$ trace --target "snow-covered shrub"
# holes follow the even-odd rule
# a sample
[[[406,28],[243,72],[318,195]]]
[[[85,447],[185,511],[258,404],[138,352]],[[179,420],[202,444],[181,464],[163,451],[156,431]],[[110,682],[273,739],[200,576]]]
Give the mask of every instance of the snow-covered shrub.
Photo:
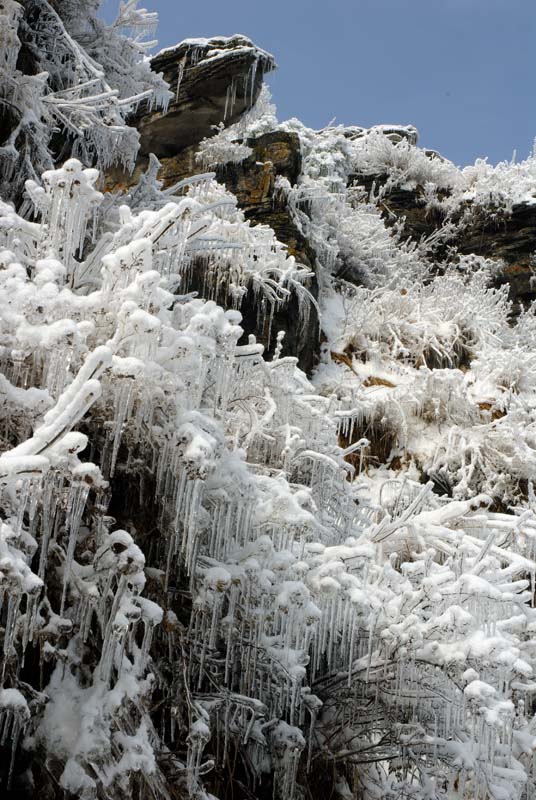
[[[201,143],[196,158],[197,161],[204,170],[212,169],[221,164],[240,163],[249,157],[253,152],[252,148],[242,143],[239,139],[239,133],[233,129],[234,125],[226,129],[223,122],[221,122],[217,132],[214,136],[204,139]]]
[[[361,175],[373,175],[384,180],[377,199],[388,193],[390,189],[398,187],[409,190],[420,188],[423,192],[426,205],[440,209],[445,213],[457,212],[465,204],[507,215],[517,203],[533,203],[536,199],[536,159],[534,153],[521,162],[502,162],[494,166],[489,164],[486,159],[476,159],[475,164],[461,168],[439,155],[416,146],[416,141],[404,135],[394,137],[384,130],[385,126],[377,126],[352,137],[352,155],[353,171]]]
[[[434,367],[455,367],[467,362],[481,344],[491,341],[501,333],[506,333],[509,308],[507,287],[495,288],[489,287],[489,274],[485,271],[468,272],[453,266],[442,275],[431,279],[426,283],[411,282],[394,288],[386,287],[371,289],[360,287],[350,289],[347,294],[344,327],[339,329],[339,342],[333,342],[339,351],[349,348],[362,360],[376,360],[385,366],[389,360]]]
[[[378,125],[352,140],[352,163],[353,171],[362,175],[386,176],[386,183],[382,189],[384,193],[394,187],[413,190],[418,186],[424,187],[431,184],[442,189],[455,190],[461,183],[459,172],[451,162],[441,157],[428,155],[426,151],[416,146],[416,141],[405,137],[397,137],[398,141],[394,140]]]
[[[516,162],[514,158],[511,162],[501,162],[494,166],[489,164],[486,159],[477,159],[474,165],[465,166],[461,171],[463,182],[463,199],[471,201],[474,205],[494,208],[505,213],[511,212],[513,206],[519,203],[536,203],[536,151],[534,151],[524,161]]]
[[[74,155],[101,168],[117,163],[132,169],[138,147],[138,132],[124,123],[127,115],[143,99],[165,108],[170,96],[163,78],[151,72],[146,55],[150,42],[143,42],[143,35],[156,25],[157,16],[137,7],[137,0],[123,2],[115,25],[107,26],[96,17],[97,5],[71,0],[57,4],[46,0],[29,0],[22,5],[12,0],[6,0],[2,7],[2,56],[0,60],[0,104],[5,133],[0,144],[0,175],[2,194],[5,199],[19,196],[27,178],[38,179],[42,171],[53,166],[54,161]],[[17,58],[22,45],[26,60],[31,59],[31,69],[24,73],[17,68]]]
[[[168,571],[180,553],[195,579],[197,550],[194,538],[206,530],[207,512],[201,508],[205,479],[214,481],[214,502],[231,523],[245,502],[258,505],[258,532],[288,529],[289,543],[313,519],[308,511],[300,523],[293,512],[288,524],[280,506],[277,517],[264,519],[259,493],[273,491],[243,471],[240,443],[248,428],[239,422],[242,414],[255,415],[257,402],[270,408],[269,375],[262,370],[262,348],[253,343],[237,350],[239,313],[224,310],[211,301],[175,298],[166,287],[174,285],[189,263],[189,251],[211,251],[227,223],[234,232],[234,272],[237,290],[242,279],[261,291],[266,282],[269,303],[287,297],[292,265],[283,270],[270,263],[271,242],[263,251],[262,230],[250,235],[246,223],[217,216],[223,205],[212,202],[217,189],[163,205],[159,210],[133,214],[124,206],[115,235],[107,234],[91,248],[92,261],[83,261],[88,219],[103,198],[94,188],[97,173],[70,159],[62,169],[44,174],[43,186],[28,184],[29,195],[36,204],[40,221],[27,223],[8,206],[2,208],[1,230],[6,248],[2,251],[0,277],[5,304],[0,325],[3,363],[2,391],[7,400],[3,422],[11,424],[0,468],[5,485],[2,570],[11,587],[4,650],[4,678],[16,681],[16,649],[39,644],[51,664],[58,663],[49,683],[50,700],[34,741],[65,766],[59,782],[72,793],[125,790],[138,773],[155,788],[160,780],[152,749],[156,736],[144,699],[151,690],[151,678],[144,679],[153,628],[163,617],[155,603],[142,597],[145,557],[126,531],[111,531],[106,512],[113,475],[125,470],[123,447],[134,472],[141,457],[154,469],[157,496],[162,498],[162,525],[170,525]],[[76,674],[89,632],[101,642],[101,658],[84,678]],[[73,431],[92,408],[83,426],[90,432],[94,420],[100,432],[90,443],[100,465],[77,458],[89,442],[87,434]],[[260,398],[242,398],[238,374],[244,379],[251,370],[258,375]],[[224,556],[234,545],[219,535],[207,546],[212,558]],[[260,273],[246,276],[238,265],[252,256],[257,241]],[[284,480],[277,496],[292,499],[292,490]],[[312,501],[306,491],[288,511]],[[237,547],[249,532],[233,527]],[[233,422],[239,437],[229,452],[226,437],[233,436]],[[74,721],[66,720],[61,706],[67,701]],[[276,360],[273,374],[291,377]],[[271,257],[283,266],[285,256],[281,248]],[[34,573],[29,565],[38,550],[39,569]],[[225,273],[225,242],[219,242],[223,262],[220,268]],[[79,740],[68,733],[77,719]],[[18,624],[17,613],[22,601],[24,623]],[[183,516],[181,546],[176,525]],[[67,650],[56,643],[70,637]],[[221,422],[222,413],[229,421],[227,432]],[[177,499],[168,507],[169,490]],[[195,766],[189,780],[197,782]]]

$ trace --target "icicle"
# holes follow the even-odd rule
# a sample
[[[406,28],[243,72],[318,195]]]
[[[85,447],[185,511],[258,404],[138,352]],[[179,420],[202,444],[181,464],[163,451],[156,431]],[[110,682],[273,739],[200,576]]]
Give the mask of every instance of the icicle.
[[[30,718],[30,712],[26,701],[20,692],[17,689],[11,688],[9,689],[0,689],[0,734],[1,736],[0,745],[4,747],[9,737],[10,743],[11,753],[6,788],[9,793],[11,787],[16,754],[20,738]]]
[[[68,542],[64,567],[63,585],[60,612],[60,616],[63,616],[66,597],[67,588],[71,575],[71,571],[77,540],[78,532],[89,492],[89,486],[85,483],[73,483],[70,488],[67,502],[66,525],[68,532]]]
[[[112,608],[104,629],[104,636],[99,667],[99,672],[101,680],[105,683],[109,682],[113,666],[116,648],[118,641],[114,628],[114,624],[127,586],[127,577],[121,574],[114,598]]]
[[[204,749],[210,737],[210,729],[208,723],[208,715],[204,710],[198,707],[201,714],[196,720],[191,723],[189,733],[187,739],[188,748],[187,765],[187,782],[189,792],[193,794],[197,788],[202,757]]]
[[[182,81],[185,69],[186,60],[187,56],[185,56],[179,61],[177,79],[177,83],[175,95],[175,102],[178,102],[180,88]]]
[[[7,664],[13,647],[21,598],[21,592],[13,590],[8,599],[8,605],[7,616],[4,633],[3,659],[2,664],[2,669],[0,685],[3,685]]]
[[[133,386],[130,380],[120,382],[116,393],[114,407],[114,415],[112,439],[112,450],[109,471],[110,477],[114,476],[124,423],[129,417],[130,412],[133,400]]]

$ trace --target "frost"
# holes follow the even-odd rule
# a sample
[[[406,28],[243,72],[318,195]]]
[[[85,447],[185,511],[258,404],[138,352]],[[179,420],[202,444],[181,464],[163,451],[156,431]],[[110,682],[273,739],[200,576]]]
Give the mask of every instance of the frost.
[[[256,137],[271,130],[278,125],[275,113],[275,107],[271,102],[271,97],[267,86],[263,84],[260,94],[255,104],[234,124],[226,127],[223,122],[214,136],[204,139],[199,146],[196,159],[203,169],[212,169],[221,164],[240,163],[249,157],[253,152],[252,148],[247,145],[247,139]]]
[[[157,15],[137,8],[137,0],[122,3],[118,18],[113,25],[107,26],[96,18],[94,6],[73,1],[62,3],[61,11],[46,0],[33,0],[22,6],[12,0],[6,0],[2,8],[2,56],[0,70],[0,90],[3,104],[10,110],[7,137],[0,145],[0,176],[3,196],[16,197],[22,191],[26,178],[37,179],[44,170],[52,166],[51,137],[53,128],[61,131],[64,139],[62,161],[68,152],[101,168],[118,162],[128,169],[133,167],[139,139],[136,131],[125,124],[126,115],[144,101],[163,108],[171,96],[162,77],[151,72],[146,53],[153,43],[142,38],[156,27]],[[23,44],[33,59],[31,74],[23,74],[16,69],[17,56]]]
[[[250,226],[233,198],[208,172],[162,191],[155,158],[137,188],[111,199],[97,190],[98,171],[73,158],[41,175],[40,153],[33,152],[24,205],[0,204],[0,574],[1,642],[0,741],[6,755],[5,786],[21,787],[28,760],[47,765],[52,785],[81,798],[190,796],[202,800],[225,786],[252,794],[269,782],[276,798],[295,799],[327,775],[340,796],[529,800],[534,794],[534,746],[536,529],[534,401],[536,382],[534,307],[521,312],[514,325],[506,291],[493,285],[498,265],[476,256],[455,257],[433,270],[428,245],[403,243],[400,230],[388,230],[373,202],[347,186],[355,168],[386,170],[396,186],[426,179],[463,194],[463,174],[416,149],[416,131],[408,125],[312,131],[292,120],[284,127],[299,134],[304,168],[296,185],[277,181],[296,224],[314,249],[324,336],[321,361],[310,381],[282,350],[283,334],[271,330],[275,313],[297,299],[303,322],[314,301],[305,288],[310,275],[265,226]],[[36,42],[56,31],[64,66],[29,81],[78,139],[87,121],[90,137],[109,136],[100,113],[111,101],[114,114],[133,105],[131,80],[144,83],[145,67],[124,76],[110,93],[91,53],[101,52],[106,74],[114,74],[116,31],[131,30],[122,54],[142,53],[155,17],[128,1],[111,31],[78,14],[81,4],[68,2],[61,18],[43,1],[35,26]],[[218,162],[275,123],[266,96],[257,110],[201,148]],[[5,1],[1,42],[7,71],[15,68],[21,7]],[[499,180],[510,203],[532,166],[527,164],[476,176],[474,183]],[[264,342],[277,341],[271,361],[254,335],[243,337],[241,312],[253,300]],[[117,154],[105,137],[84,150],[89,162],[111,163]],[[189,58],[219,59],[217,40],[189,42]],[[71,83],[80,58],[80,83]]]

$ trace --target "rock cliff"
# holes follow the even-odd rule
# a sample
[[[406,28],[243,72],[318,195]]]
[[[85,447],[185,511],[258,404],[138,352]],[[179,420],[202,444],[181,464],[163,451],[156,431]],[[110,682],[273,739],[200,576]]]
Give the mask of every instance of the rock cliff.
[[[187,40],[158,54],[152,61],[152,69],[163,73],[175,97],[166,112],[141,108],[134,119],[141,135],[141,148],[137,167],[132,177],[111,175],[110,184],[127,188],[146,169],[149,153],[154,153],[160,160],[159,178],[167,188],[201,171],[200,143],[220,130],[231,129],[253,107],[259,96],[265,74],[275,68],[274,58],[242,35],[198,40]],[[527,304],[536,296],[531,282],[533,257],[536,246],[536,204],[518,202],[506,213],[466,201],[454,211],[428,204],[425,183],[394,181],[390,169],[358,165],[346,175],[346,187],[361,192],[361,200],[376,205],[388,227],[396,225],[404,237],[417,242],[430,239],[435,243],[428,255],[441,265],[446,253],[475,254],[496,260],[500,268],[496,284],[509,283],[511,299]],[[292,188],[303,182],[303,145],[298,132],[276,124],[273,129],[248,136],[248,129],[238,126],[234,140],[249,148],[249,155],[241,160],[221,161],[214,168],[218,179],[237,197],[238,203],[251,223],[269,225],[295,258],[314,272],[307,287],[316,298],[318,292],[316,244],[299,223],[286,194],[279,189],[282,181]],[[296,354],[302,367],[309,373],[317,360],[321,336],[316,311],[305,326],[298,318],[297,305],[293,304],[275,318],[270,341],[266,341],[265,332],[256,330],[257,311],[253,297],[249,294],[241,309],[247,334],[254,330],[270,351],[275,345],[275,332],[283,329],[286,334],[284,352]],[[373,131],[393,144],[402,143],[407,150],[417,150],[418,132],[411,126],[380,125]],[[345,128],[342,135],[349,141],[361,140],[370,132],[362,127]],[[449,163],[433,150],[419,150],[419,155],[433,165]],[[448,200],[452,190],[439,184],[435,189],[440,200]],[[342,268],[341,275],[359,284],[359,272]]]
[[[88,153],[108,171],[101,194],[98,170],[83,168],[70,132],[61,131],[42,182],[29,180],[19,210],[0,202],[0,356],[0,483],[0,561],[6,608],[0,616],[3,656],[0,698],[0,796],[12,797],[166,800],[266,800],[481,797],[483,789],[504,800],[534,796],[533,717],[536,542],[536,305],[515,317],[507,293],[526,304],[532,299],[531,260],[535,246],[536,160],[494,168],[482,162],[464,170],[420,147],[413,126],[334,127],[313,131],[294,119],[279,124],[261,81],[274,59],[243,36],[186,41],[152,60],[173,88],[167,112],[140,106],[135,114],[143,145],[133,172],[112,171],[96,150]],[[115,136],[116,90],[110,90],[104,119],[99,94],[85,131]],[[91,65],[66,36],[75,64]],[[136,153],[137,131],[119,126]],[[125,115],[147,94],[136,91]],[[7,0],[16,23],[20,4]],[[69,106],[60,88],[56,107]]]

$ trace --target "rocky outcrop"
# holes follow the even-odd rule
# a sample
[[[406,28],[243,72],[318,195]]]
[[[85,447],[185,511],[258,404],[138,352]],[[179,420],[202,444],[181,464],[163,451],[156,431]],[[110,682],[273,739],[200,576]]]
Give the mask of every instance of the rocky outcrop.
[[[527,303],[536,299],[536,289],[532,282],[536,244],[536,204],[515,204],[511,211],[494,213],[490,210],[468,203],[460,207],[453,217],[453,222],[460,223],[463,216],[464,221],[453,238],[446,240],[445,245],[463,254],[474,254],[503,261],[504,267],[497,284],[509,284],[511,300]],[[414,189],[393,188],[384,194],[378,204],[388,225],[403,219],[403,231],[411,238],[417,240],[428,237],[444,226],[447,217],[438,210],[427,208],[423,188],[418,186]],[[364,188],[369,195],[374,186],[376,190],[386,184],[388,178],[387,174],[369,175],[351,175],[350,183]],[[435,254],[440,260],[446,252],[444,248],[439,248]],[[443,197],[448,196],[445,190]]]
[[[313,275],[307,287],[314,297],[318,297],[318,284],[314,270],[316,257],[313,248],[296,226],[284,195],[276,189],[276,178],[285,177],[291,185],[296,183],[301,172],[301,157],[299,137],[294,133],[275,131],[244,142],[252,149],[251,155],[241,163],[221,165],[217,170],[217,177],[236,197],[247,218],[256,224],[264,224],[271,227],[280,241],[287,245],[289,254],[295,257],[298,262],[310,268]],[[297,301],[294,297],[289,305],[275,314],[271,330],[270,341],[264,342],[269,352],[274,348],[276,332],[285,331],[283,354],[297,354],[300,365],[307,374],[314,368],[319,340],[319,326],[316,310],[312,307],[307,321],[300,318]],[[256,312],[252,295],[242,309],[245,330],[255,330]]]
[[[141,134],[141,154],[154,153],[158,158],[172,156],[213,133],[215,126],[233,124],[256,100],[262,87],[263,75],[276,67],[274,60],[269,53],[256,47],[247,37],[236,35],[231,37],[216,37],[209,39],[188,39],[173,47],[162,51],[152,59],[151,66],[154,71],[163,74],[173,94],[173,99],[166,112],[152,111],[144,107],[140,109],[134,121]]]
[[[289,253],[306,266],[313,267],[314,256],[309,245],[293,223],[283,198],[276,190],[276,177],[284,177],[292,184],[296,183],[301,171],[301,158],[299,138],[297,134],[281,131],[272,131],[256,138],[249,139],[244,142],[252,151],[251,155],[240,163],[220,164],[216,169],[216,176],[237,198],[240,207],[252,222],[270,225],[280,240],[288,245]],[[198,148],[192,146],[169,158],[162,158],[159,176],[166,188],[198,172],[200,168],[195,157]]]
[[[495,218],[491,215],[475,214],[471,224],[463,231],[463,237],[457,245],[460,253],[470,253],[503,260],[505,265],[498,283],[509,283],[511,299],[526,304],[536,299],[536,289],[532,281],[535,264],[534,255],[536,251],[536,204],[519,204],[514,206],[510,213]]]
[[[122,184],[120,177],[116,184],[126,189],[147,165],[147,153],[154,152],[161,162],[159,177],[167,187],[199,172],[201,167],[196,157],[201,140],[214,133],[215,126],[234,124],[256,100],[262,87],[263,74],[275,67],[273,58],[244,36],[186,41],[157,55],[152,61],[153,69],[163,73],[175,97],[165,114],[141,109],[135,120],[141,135],[140,157],[135,175]],[[278,178],[285,178],[294,186],[303,171],[299,135],[288,131],[276,130],[241,142],[251,148],[251,154],[241,162],[221,164],[216,169],[217,179],[235,195],[241,208],[252,223],[269,225],[295,258],[310,268],[314,275],[308,287],[315,298],[319,292],[315,271],[316,257],[312,246],[297,227],[284,195],[277,190]],[[509,283],[512,299],[527,302],[536,297],[532,284],[532,255],[536,247],[536,206],[516,205],[510,215],[497,216],[467,205],[456,214],[456,223],[464,216],[464,226],[459,225],[454,238],[445,238],[443,245],[435,240],[433,257],[440,263],[450,247],[463,254],[472,253],[504,261],[505,267],[497,283]],[[258,317],[255,298],[252,293],[246,297],[241,309],[245,335],[254,332],[265,345],[269,354],[273,348],[277,331],[285,330],[284,353],[297,354],[301,366],[307,373],[313,369],[318,351],[319,325],[315,309],[305,324],[298,312],[297,303],[290,303],[284,311],[276,314],[269,331],[258,331]],[[394,187],[382,193],[378,205],[388,225],[403,220],[403,232],[416,241],[430,237],[447,223],[447,217],[440,209],[427,208],[424,188],[418,186],[414,189]],[[387,173],[350,175],[349,184],[363,188],[368,195],[387,184],[390,177]],[[404,140],[414,147],[417,143],[417,130],[411,126],[383,126],[373,128],[395,143]],[[345,129],[344,134],[348,139],[359,139],[372,131],[354,126]],[[429,159],[443,159],[432,151],[424,151]],[[446,190],[437,196],[443,200],[449,194]]]
[[[394,187],[383,194],[378,205],[387,224],[392,224],[397,221],[403,219],[405,233],[411,238],[417,240],[430,235],[444,224],[445,218],[441,213],[426,208],[424,197],[424,191],[421,186],[411,190],[398,187]],[[360,174],[356,173],[349,176],[349,184],[363,188],[369,197],[372,192],[376,193],[385,186],[390,176],[384,173],[376,174]]]
[[[238,164],[231,163],[219,165],[216,169],[216,178],[237,197],[238,204],[251,224],[263,224],[271,227],[279,240],[287,246],[289,254],[295,257],[298,262],[310,268],[313,274],[307,286],[314,298],[318,296],[318,284],[314,272],[316,256],[313,249],[294,222],[284,195],[278,191],[276,182],[278,177],[286,178],[292,184],[296,183],[301,172],[301,158],[299,137],[295,133],[274,131],[244,141],[252,151],[250,156]],[[313,368],[318,350],[319,336],[318,316],[313,306],[306,324],[300,317],[297,302],[292,301],[282,310],[275,313],[269,333],[258,329],[258,317],[254,293],[249,293],[240,309],[243,316],[244,338],[252,331],[265,346],[269,355],[275,346],[277,333],[284,330],[283,355],[292,354],[297,355],[301,367],[309,374]],[[197,145],[192,145],[173,156],[161,158],[159,176],[166,188],[199,172],[200,168],[196,159]],[[135,180],[146,165],[146,159],[142,159],[134,176]]]
[[[298,262],[310,268],[314,274],[307,287],[314,297],[318,297],[318,284],[314,270],[316,257],[313,248],[296,226],[284,195],[276,189],[276,178],[285,177],[291,185],[296,183],[301,172],[301,158],[299,137],[294,133],[274,131],[245,142],[254,152],[240,164],[223,164],[217,171],[217,177],[236,197],[247,218],[257,224],[265,224],[271,227],[280,241],[287,245],[289,254],[295,257]],[[314,367],[319,341],[319,326],[316,310],[311,308],[308,320],[301,319],[295,297],[287,307],[275,314],[272,329],[271,341],[266,343],[269,351],[273,348],[277,331],[285,331],[283,353],[298,355],[300,366],[309,374]],[[255,308],[251,306],[242,309],[245,329],[255,325]]]
[[[237,198],[238,204],[252,224],[264,224],[271,227],[280,241],[287,245],[288,251],[300,263],[310,268],[314,274],[315,254],[309,242],[301,233],[294,222],[284,195],[277,191],[276,182],[277,177],[286,178],[292,186],[296,182],[301,172],[301,154],[298,134],[281,131],[273,131],[244,142],[252,151],[249,157],[237,164],[230,163],[219,165],[216,169],[216,176]],[[266,346],[268,354],[274,349],[277,332],[283,330],[285,334],[283,353],[297,355],[301,367],[308,373],[312,370],[318,348],[319,328],[316,311],[313,307],[306,323],[300,317],[297,302],[293,301],[282,310],[275,313],[270,332],[258,330],[257,311],[254,295],[250,292],[241,308],[245,336],[253,331]],[[193,145],[170,157],[161,159],[160,177],[166,188],[200,171],[196,158],[197,146]],[[307,287],[315,298],[319,292],[315,274]]]
[[[264,74],[275,67],[273,57],[257,47],[245,36],[217,37],[206,40],[188,40],[157,55],[152,61],[152,69],[163,73],[175,98],[165,113],[153,112],[146,108],[139,109],[135,122],[141,135],[141,150],[136,170],[132,176],[111,172],[108,177],[110,187],[126,189],[136,181],[147,166],[147,153],[155,153],[161,162],[159,178],[168,187],[200,171],[196,155],[200,141],[214,133],[215,126],[233,124],[254,104],[260,92]],[[314,271],[315,255],[309,243],[296,226],[283,195],[276,190],[277,177],[282,177],[295,184],[301,172],[300,138],[294,133],[274,131],[243,142],[253,151],[250,156],[238,164],[223,164],[216,168],[217,177],[237,198],[238,204],[252,223],[269,225],[297,261]],[[300,316],[297,300],[293,299],[284,309],[275,313],[272,323],[266,330],[258,331],[258,312],[255,295],[251,291],[241,307],[245,336],[254,332],[270,354],[275,346],[277,333],[284,330],[283,354],[297,354],[301,366],[308,374],[313,368],[318,350],[319,334],[318,316],[313,306],[306,321]],[[319,291],[315,275],[307,287],[315,299]]]

